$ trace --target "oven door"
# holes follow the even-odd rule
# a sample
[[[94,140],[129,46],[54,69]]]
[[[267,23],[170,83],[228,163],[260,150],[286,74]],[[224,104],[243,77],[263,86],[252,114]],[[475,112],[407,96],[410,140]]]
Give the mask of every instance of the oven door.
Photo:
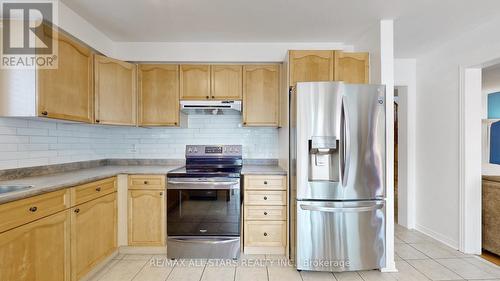
[[[174,236],[229,236],[240,237],[240,219],[241,205],[240,182],[239,178],[169,178],[167,182],[167,232],[169,237]]]

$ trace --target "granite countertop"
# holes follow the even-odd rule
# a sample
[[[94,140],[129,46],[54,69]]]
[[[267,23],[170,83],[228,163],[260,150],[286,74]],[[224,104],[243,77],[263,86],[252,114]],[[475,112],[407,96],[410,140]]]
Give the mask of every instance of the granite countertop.
[[[108,165],[98,167],[81,169],[72,171],[62,172],[39,176],[29,177],[23,177],[18,179],[5,181],[0,181],[0,185],[30,185],[34,187],[29,189],[0,195],[0,204],[38,195],[49,192],[71,187],[90,182],[122,174],[165,174],[181,166],[179,165]],[[280,167],[276,165],[243,165],[242,174],[284,175],[287,173]]]
[[[82,184],[106,178],[115,176],[119,174],[165,174],[180,166],[103,166],[99,167],[78,170],[33,177],[27,177],[14,180],[4,181],[0,181],[0,185],[31,185],[33,188],[16,192],[12,192],[0,195],[0,204],[25,198],[49,192]]]
[[[286,175],[286,171],[284,169],[277,165],[243,165],[242,172],[240,172],[244,175]]]

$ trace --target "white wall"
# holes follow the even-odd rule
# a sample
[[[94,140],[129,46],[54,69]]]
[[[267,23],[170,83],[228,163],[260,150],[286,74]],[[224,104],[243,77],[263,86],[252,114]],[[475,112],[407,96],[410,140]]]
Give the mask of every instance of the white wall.
[[[185,144],[243,144],[243,157],[248,158],[278,158],[278,128],[249,128],[241,127],[241,116],[233,116],[189,115],[187,128],[146,128],[124,127],[66,123],[59,121],[51,121],[31,120],[15,118],[0,118],[0,169],[13,168],[109,158],[145,158],[184,159]]]
[[[399,127],[398,142],[399,146],[398,171],[398,223],[401,225],[411,229],[415,228],[415,191],[416,187],[415,182],[415,165],[416,149],[415,145],[416,129],[415,127],[416,119],[415,113],[416,109],[416,59],[395,59],[395,68],[394,73],[395,85],[400,86],[404,86],[404,91],[400,91],[399,116]]]
[[[114,50],[114,42],[111,40],[104,34],[97,29],[90,23],[73,11],[60,1],[58,1],[58,12],[59,16],[58,25],[63,29],[68,32],[72,35],[84,42],[98,51],[108,56],[113,56]]]
[[[444,43],[440,46],[417,58],[417,123],[416,142],[417,146],[416,161],[417,186],[416,195],[416,228],[455,248],[459,247],[459,182],[460,178],[459,155],[460,136],[459,131],[460,123],[459,119],[460,103],[459,93],[460,85],[460,66],[471,66],[480,64],[500,57],[500,37],[494,36],[500,28],[500,19],[480,26],[473,31],[462,33],[459,37]]]
[[[115,42],[115,57],[122,60],[133,61],[161,61],[184,62],[283,62],[288,50],[293,49],[333,49],[351,51],[352,46],[331,42],[291,43],[184,43],[180,42],[168,43],[152,43],[130,42]]]

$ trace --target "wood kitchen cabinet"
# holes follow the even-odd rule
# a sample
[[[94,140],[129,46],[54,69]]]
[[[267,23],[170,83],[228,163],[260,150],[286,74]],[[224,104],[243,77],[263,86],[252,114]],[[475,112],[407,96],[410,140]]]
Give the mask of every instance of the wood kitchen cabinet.
[[[38,104],[37,109],[38,116],[59,119],[92,123],[93,121],[93,63],[92,50],[61,32],[52,31],[57,35],[58,47],[58,67],[55,69],[37,69],[37,100]],[[44,32],[50,27],[44,26]],[[47,37],[50,34],[46,32]]]
[[[335,74],[334,81],[343,81],[347,83],[362,84],[369,83],[369,54],[360,52],[356,53],[352,53],[339,51],[335,51]]]
[[[210,78],[211,76],[210,65],[198,65],[191,64],[187,65],[180,65],[180,100],[197,100],[210,99],[211,95]]]
[[[95,122],[100,124],[121,125],[136,125],[137,96],[136,93],[136,65],[99,55],[95,55],[94,65],[95,73]]]
[[[283,254],[288,255],[288,225],[287,212],[288,208],[286,176],[272,175],[244,175],[244,230],[243,247],[246,254]]]
[[[70,281],[70,217],[69,210],[65,210],[0,234],[0,280],[5,281],[36,281],[40,280],[61,281]]]
[[[76,281],[84,276],[94,267],[114,252],[117,247],[117,203],[116,192],[115,192],[71,208],[71,280]]]
[[[128,180],[128,244],[131,246],[161,246],[165,245],[166,239],[166,188],[164,175],[129,175]]]
[[[219,100],[242,100],[242,75],[243,65],[211,65],[211,98]]]
[[[243,68],[243,126],[264,126],[279,127],[279,101],[280,79],[280,65],[276,64],[271,64],[267,65],[245,65]]]
[[[330,50],[290,50],[288,56],[287,64],[288,62],[289,75],[288,79],[290,87],[295,86],[297,82],[337,81],[342,81],[348,83],[369,83],[369,54],[366,52],[349,52]]]
[[[297,82],[322,81],[332,81],[334,77],[334,51],[328,50],[291,50],[289,53],[290,86],[295,86]]]
[[[138,70],[139,92],[139,125],[144,126],[179,126],[179,101],[180,97],[179,92],[179,65],[159,64],[140,64]]]
[[[161,190],[130,190],[128,193],[128,244],[132,246],[161,246],[165,245],[166,220],[165,195],[165,191]]]

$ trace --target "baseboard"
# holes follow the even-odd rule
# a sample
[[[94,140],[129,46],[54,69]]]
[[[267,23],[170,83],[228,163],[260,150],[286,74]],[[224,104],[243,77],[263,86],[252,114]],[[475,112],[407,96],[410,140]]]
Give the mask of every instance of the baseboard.
[[[120,246],[119,249],[119,253],[124,254],[140,254],[165,255],[167,254],[167,250],[166,246]]]
[[[458,250],[458,241],[451,239],[448,237],[444,235],[434,231],[426,227],[416,223],[415,228],[416,230],[423,233],[440,242],[454,249]]]

